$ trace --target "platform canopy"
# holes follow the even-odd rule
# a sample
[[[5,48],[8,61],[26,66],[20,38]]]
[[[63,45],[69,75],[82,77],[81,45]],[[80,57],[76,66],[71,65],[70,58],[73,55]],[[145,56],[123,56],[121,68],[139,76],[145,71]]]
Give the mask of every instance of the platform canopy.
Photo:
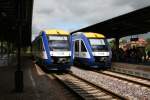
[[[31,30],[32,16],[33,0],[0,0],[0,41],[8,41],[17,44],[19,42],[18,39],[20,33],[21,33],[20,38],[21,36],[21,45],[23,46],[27,46],[31,44]]]
[[[108,38],[120,38],[126,36],[139,34],[143,34],[149,32],[150,32],[150,6],[143,8],[126,14],[124,15],[119,16],[102,22],[86,27],[75,31],[70,34],[72,34],[76,32],[94,32],[103,34]]]

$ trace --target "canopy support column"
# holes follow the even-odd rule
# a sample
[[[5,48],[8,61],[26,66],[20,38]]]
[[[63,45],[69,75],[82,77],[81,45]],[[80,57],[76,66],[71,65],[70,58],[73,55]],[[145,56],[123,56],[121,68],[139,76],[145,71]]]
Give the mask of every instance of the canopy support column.
[[[115,40],[116,46],[115,44],[116,48],[116,53],[117,51],[116,56],[116,61],[119,61],[119,53],[118,55],[119,51],[119,42],[120,38],[118,37],[116,37]]]
[[[21,38],[22,36],[20,35],[22,35],[23,21],[23,16],[24,18],[23,13],[23,1],[25,0],[18,0],[18,20],[19,18],[18,23],[18,33],[19,31],[18,38],[18,44],[17,42],[18,46],[17,47],[18,51],[17,58],[18,64],[17,65],[17,69],[15,73],[15,86],[16,92],[21,93],[19,92],[23,92],[23,86],[24,88],[23,79],[23,71],[21,69],[21,46],[22,42]]]

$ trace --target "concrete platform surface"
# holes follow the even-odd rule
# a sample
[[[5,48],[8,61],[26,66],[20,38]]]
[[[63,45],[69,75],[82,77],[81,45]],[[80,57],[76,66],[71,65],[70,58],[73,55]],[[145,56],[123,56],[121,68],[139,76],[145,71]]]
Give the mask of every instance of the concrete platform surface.
[[[128,74],[140,77],[148,79],[150,79],[150,65],[146,65],[136,64],[132,64],[124,63],[114,62],[112,65],[112,66],[111,70],[119,72]]]
[[[67,90],[56,81],[53,77],[49,77],[44,73],[41,72],[40,74],[38,73],[36,68],[32,62],[31,60],[26,59],[22,59],[22,68],[24,76],[24,89],[22,93],[17,93],[15,92],[14,77],[14,73],[16,70],[16,66],[8,66],[0,67],[0,100],[75,100],[75,98],[71,95],[69,91]]]

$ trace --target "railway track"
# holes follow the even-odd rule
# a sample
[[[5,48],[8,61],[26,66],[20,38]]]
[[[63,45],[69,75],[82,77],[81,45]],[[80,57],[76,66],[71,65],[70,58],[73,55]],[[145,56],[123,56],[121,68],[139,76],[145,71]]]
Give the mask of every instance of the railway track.
[[[135,84],[144,86],[150,88],[150,80],[137,77],[124,74],[118,73],[119,72],[105,71],[93,71],[95,72],[109,76],[116,78],[120,80],[122,80],[126,81],[130,83],[134,83]]]
[[[120,95],[114,93],[99,86],[97,86],[97,85],[85,80],[85,79],[79,77],[71,73],[66,74],[61,75],[53,74],[53,76],[60,82],[72,91],[82,99],[87,100],[125,100],[128,99]]]

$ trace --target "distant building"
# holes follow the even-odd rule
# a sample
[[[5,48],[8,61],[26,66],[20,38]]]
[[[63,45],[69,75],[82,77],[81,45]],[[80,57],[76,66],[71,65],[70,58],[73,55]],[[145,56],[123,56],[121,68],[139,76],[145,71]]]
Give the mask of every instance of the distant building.
[[[138,40],[134,41],[130,41],[126,43],[120,43],[119,47],[123,49],[125,51],[127,50],[125,49],[132,48],[133,46],[138,47],[146,47],[147,43],[145,39],[143,38],[138,38]]]

